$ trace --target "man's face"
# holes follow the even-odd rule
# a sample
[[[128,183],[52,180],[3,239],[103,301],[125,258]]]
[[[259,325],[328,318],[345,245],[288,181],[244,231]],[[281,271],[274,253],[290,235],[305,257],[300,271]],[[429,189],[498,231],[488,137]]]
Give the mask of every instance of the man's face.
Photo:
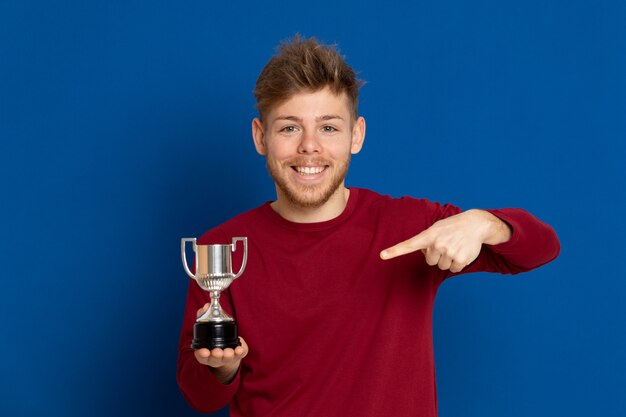
[[[330,89],[326,88],[315,92],[301,92],[270,110],[263,125],[257,118],[253,123],[253,134],[257,151],[266,157],[268,169],[277,186],[277,193],[279,198],[283,197],[296,207],[319,207],[326,203],[335,192],[342,191],[350,160],[350,155],[359,152],[362,144],[365,128],[364,121],[361,117],[354,122],[346,94],[335,95]]]

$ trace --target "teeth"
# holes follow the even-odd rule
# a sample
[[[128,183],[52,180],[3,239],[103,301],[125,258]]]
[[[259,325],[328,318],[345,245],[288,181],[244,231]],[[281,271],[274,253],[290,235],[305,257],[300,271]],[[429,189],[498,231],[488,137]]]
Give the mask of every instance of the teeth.
[[[304,175],[312,175],[320,173],[324,170],[324,167],[296,167],[297,172]]]

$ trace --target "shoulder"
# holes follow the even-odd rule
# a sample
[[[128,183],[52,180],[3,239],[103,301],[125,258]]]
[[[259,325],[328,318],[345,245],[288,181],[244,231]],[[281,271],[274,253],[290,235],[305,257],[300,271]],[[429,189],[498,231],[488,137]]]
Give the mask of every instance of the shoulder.
[[[391,230],[395,230],[404,233],[408,231],[422,230],[427,228],[437,221],[458,213],[462,210],[458,207],[450,204],[443,204],[431,201],[425,198],[417,198],[409,196],[395,197],[387,195],[383,195],[373,191],[365,189],[358,189],[358,201],[359,209],[371,222],[375,217],[375,222]]]
[[[236,216],[219,225],[214,227],[207,231],[198,239],[198,243],[203,244],[217,244],[226,242],[230,240],[232,236],[243,235],[251,228],[255,225],[259,225],[265,217],[263,213],[269,203],[264,203],[264,204],[251,210],[247,211]]]
[[[358,188],[359,198],[359,205],[363,208],[370,210],[381,211],[387,213],[393,214],[410,213],[414,215],[423,215],[428,216],[435,213],[443,207],[440,203],[433,202],[425,198],[417,198],[409,196],[395,197],[388,195],[383,195],[368,189]]]

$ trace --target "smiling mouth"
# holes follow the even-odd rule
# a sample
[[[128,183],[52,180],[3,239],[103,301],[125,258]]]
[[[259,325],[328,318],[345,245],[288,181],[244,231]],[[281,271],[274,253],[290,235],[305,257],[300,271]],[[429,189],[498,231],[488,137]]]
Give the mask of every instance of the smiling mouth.
[[[321,173],[329,166],[304,167],[302,166],[292,166],[291,168],[295,171],[301,175],[307,176],[308,175],[315,175]]]

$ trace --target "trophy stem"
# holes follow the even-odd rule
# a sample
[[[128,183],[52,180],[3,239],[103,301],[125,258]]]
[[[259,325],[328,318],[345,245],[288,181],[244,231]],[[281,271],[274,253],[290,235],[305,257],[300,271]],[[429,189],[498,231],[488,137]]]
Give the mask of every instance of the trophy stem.
[[[211,300],[211,304],[209,308],[210,314],[212,318],[216,319],[223,316],[223,313],[219,301],[221,293],[220,291],[211,291],[210,294]]]
[[[200,316],[196,321],[199,322],[212,322],[216,323],[225,322],[232,322],[233,318],[224,311],[221,306],[219,301],[220,299],[220,291],[210,291],[211,304],[205,313]]]

